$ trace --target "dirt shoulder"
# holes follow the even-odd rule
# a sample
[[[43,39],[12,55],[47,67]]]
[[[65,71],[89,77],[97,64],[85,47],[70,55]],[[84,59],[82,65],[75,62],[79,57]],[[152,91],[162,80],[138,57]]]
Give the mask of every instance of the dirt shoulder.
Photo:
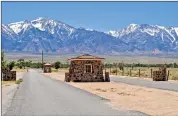
[[[111,106],[117,108],[121,108],[125,109],[138,111],[146,113],[150,115],[171,116],[178,115],[178,109],[177,111],[178,105],[178,92],[168,91],[166,90],[162,90],[151,88],[137,86],[120,83],[109,82],[111,83],[104,82],[102,83],[95,82],[91,83],[75,83],[71,82],[67,84],[69,84],[82,89],[110,100]],[[47,73],[43,74],[49,77],[54,78],[57,80],[64,81],[64,73],[62,72],[56,72],[54,73]]]
[[[168,115],[172,116],[174,115],[178,115],[178,109],[177,111],[178,103],[178,93],[176,92],[162,90],[149,88],[137,86],[129,85],[128,84],[109,82],[111,83],[69,83],[74,86],[85,90],[95,94],[111,100],[111,104],[113,107],[117,107],[126,109],[139,111],[152,115],[164,115],[168,116]]]
[[[2,115],[5,113],[10,106],[13,98],[18,86],[18,84],[16,84],[16,81],[2,81],[1,84],[2,82],[1,86],[2,84]],[[17,75],[16,80],[22,79],[25,73],[26,72],[17,72],[16,75],[16,77]]]

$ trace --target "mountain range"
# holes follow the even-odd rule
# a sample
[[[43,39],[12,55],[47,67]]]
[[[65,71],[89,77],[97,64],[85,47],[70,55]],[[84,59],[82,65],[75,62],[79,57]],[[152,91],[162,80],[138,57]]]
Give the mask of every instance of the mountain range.
[[[131,24],[123,29],[104,32],[82,28],[76,28],[62,22],[46,18],[41,17],[31,21],[27,20],[13,23],[6,24],[2,24],[2,30],[1,34],[2,40],[2,49],[6,52],[29,52],[38,53],[42,51],[50,53],[87,53],[106,54],[117,55],[121,53],[170,53],[168,52],[174,53],[178,53],[178,27],[165,27],[156,25],[142,24]]]

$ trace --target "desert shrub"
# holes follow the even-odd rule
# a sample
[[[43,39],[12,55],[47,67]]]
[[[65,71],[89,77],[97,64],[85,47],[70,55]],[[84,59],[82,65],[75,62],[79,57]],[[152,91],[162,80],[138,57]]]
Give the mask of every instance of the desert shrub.
[[[14,68],[15,64],[15,63],[16,62],[12,61],[8,64],[8,68],[11,70]]]
[[[22,81],[22,79],[20,79],[16,81],[16,84],[20,84]]]
[[[57,69],[53,69],[52,67],[52,72],[58,72],[58,70]]]
[[[115,69],[110,72],[112,73],[116,73],[118,71]]]
[[[61,67],[61,63],[58,61],[54,63],[54,65],[55,69],[59,69]]]
[[[6,68],[6,64],[5,55],[3,51],[1,51],[1,67],[2,69]]]
[[[17,65],[21,70],[24,66],[25,69],[25,63],[24,59],[20,59],[16,62],[18,62]]]
[[[178,80],[178,76],[174,76],[173,75],[172,80]]]

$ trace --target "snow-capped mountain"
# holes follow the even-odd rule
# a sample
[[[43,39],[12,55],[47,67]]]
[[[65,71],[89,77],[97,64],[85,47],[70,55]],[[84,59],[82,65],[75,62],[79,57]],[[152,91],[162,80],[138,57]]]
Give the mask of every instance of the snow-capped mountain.
[[[32,52],[41,52],[42,50],[46,52],[70,53],[87,53],[110,54],[118,54],[122,52],[145,51],[151,52],[156,50],[163,52],[178,52],[178,28],[169,27],[169,28],[164,27],[155,25],[150,25],[144,24],[140,25],[136,24],[131,24],[127,27],[121,30],[115,31],[104,32],[100,32],[95,30],[82,28],[75,28],[62,22],[41,17],[31,21],[27,20],[8,24],[6,25],[2,24],[2,47],[5,51]]]
[[[166,27],[156,25],[140,24],[142,25],[134,24],[130,24],[129,26],[123,29],[115,31],[111,31],[107,32],[106,33],[115,37],[120,40],[121,40],[126,43],[130,46],[135,47],[140,51],[152,51],[157,50],[165,52],[173,52],[171,51],[177,52],[178,50],[178,37],[177,28],[171,27],[166,28]]]

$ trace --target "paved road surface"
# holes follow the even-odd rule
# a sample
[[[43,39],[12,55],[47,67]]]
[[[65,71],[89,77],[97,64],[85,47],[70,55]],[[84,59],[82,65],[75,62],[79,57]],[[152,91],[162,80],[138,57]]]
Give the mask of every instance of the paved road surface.
[[[37,72],[33,70],[30,70],[24,77],[23,81],[20,85],[15,95],[11,105],[7,112],[6,112],[5,116],[13,115],[14,116],[52,116],[56,115],[69,116],[75,116],[84,115],[91,116],[95,115],[99,116],[103,115],[107,116],[112,115],[135,115],[133,116],[146,115],[144,114],[139,112],[122,110],[120,109],[113,109],[107,104],[105,104],[109,102],[107,100],[82,90],[74,87],[65,83],[53,80],[50,78],[41,75]]]
[[[178,92],[178,84],[169,82],[167,81],[155,81],[141,80],[131,78],[131,77],[129,78],[125,77],[127,78],[123,78],[114,76],[115,77],[111,77],[111,81],[124,83],[134,85],[144,86],[152,88],[162,89],[165,90],[169,90]]]

